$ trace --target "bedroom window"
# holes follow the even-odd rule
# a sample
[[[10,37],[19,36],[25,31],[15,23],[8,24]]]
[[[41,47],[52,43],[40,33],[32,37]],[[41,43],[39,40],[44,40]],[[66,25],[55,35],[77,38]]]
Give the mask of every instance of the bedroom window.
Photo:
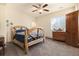
[[[57,17],[53,17],[51,20],[51,30],[54,31],[64,31],[65,33],[66,29],[66,17],[64,16],[55,16]]]

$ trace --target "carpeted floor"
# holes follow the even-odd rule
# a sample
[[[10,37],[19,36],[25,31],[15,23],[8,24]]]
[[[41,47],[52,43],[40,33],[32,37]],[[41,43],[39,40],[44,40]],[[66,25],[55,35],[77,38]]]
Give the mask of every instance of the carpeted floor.
[[[50,40],[51,39],[47,39],[46,38],[45,43],[41,43],[34,45],[29,48],[29,50],[28,54],[23,54],[25,53],[21,50],[23,49],[21,49],[17,46],[11,43],[7,44],[7,46],[5,50],[5,56],[79,56],[79,48],[76,48],[68,45],[62,42]]]

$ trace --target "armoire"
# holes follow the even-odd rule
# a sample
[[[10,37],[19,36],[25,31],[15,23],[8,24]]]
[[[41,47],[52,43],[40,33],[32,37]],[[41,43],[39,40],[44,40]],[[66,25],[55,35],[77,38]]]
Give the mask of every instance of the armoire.
[[[78,11],[72,12],[66,15],[66,37],[65,42],[70,45],[77,47],[79,47],[79,9]]]

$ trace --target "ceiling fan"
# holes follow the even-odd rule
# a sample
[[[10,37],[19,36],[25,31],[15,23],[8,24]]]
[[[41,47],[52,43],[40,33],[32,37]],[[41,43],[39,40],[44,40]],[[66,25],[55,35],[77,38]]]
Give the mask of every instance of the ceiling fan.
[[[38,11],[40,15],[41,14],[42,14],[43,11],[49,12],[49,10],[45,8],[49,5],[47,4],[39,4],[35,5],[31,5],[36,8],[36,9],[31,12],[35,12]]]

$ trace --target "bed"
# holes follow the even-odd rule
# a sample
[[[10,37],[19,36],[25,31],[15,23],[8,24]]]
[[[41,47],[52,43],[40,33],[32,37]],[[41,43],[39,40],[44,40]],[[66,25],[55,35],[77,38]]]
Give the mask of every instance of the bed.
[[[29,47],[35,44],[42,42],[44,42],[45,36],[44,37],[44,32],[42,28],[36,28],[28,29],[27,27],[23,26],[14,26],[14,28],[13,26],[11,31],[12,33],[11,37],[12,35],[12,42],[16,44],[22,48],[23,48],[24,52],[27,53],[29,49]]]

